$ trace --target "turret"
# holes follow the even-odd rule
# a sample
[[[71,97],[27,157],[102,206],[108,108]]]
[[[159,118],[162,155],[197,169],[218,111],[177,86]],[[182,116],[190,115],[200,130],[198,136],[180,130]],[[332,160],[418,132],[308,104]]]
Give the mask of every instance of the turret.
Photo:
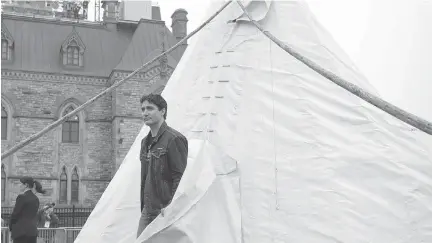
[[[152,3],[152,10],[151,19],[156,20],[161,20],[161,15],[160,6],[156,3]]]
[[[172,19],[172,26],[171,24],[173,34],[177,41],[177,42],[186,37],[187,33],[187,23],[188,21],[187,16],[188,12],[186,10],[182,9],[178,9],[176,10],[175,10],[171,17]]]
[[[102,1],[102,7],[104,11],[103,17],[103,21],[109,23],[116,23],[118,19],[118,13],[119,1],[117,0],[106,0]]]
[[[177,41],[178,42],[187,36],[187,23],[188,21],[187,16],[188,12],[186,10],[182,9],[179,9],[175,10],[171,17],[172,19],[172,26],[171,24],[173,34]],[[187,41],[185,41],[182,45],[178,47],[181,52],[182,55],[186,49],[187,45]]]

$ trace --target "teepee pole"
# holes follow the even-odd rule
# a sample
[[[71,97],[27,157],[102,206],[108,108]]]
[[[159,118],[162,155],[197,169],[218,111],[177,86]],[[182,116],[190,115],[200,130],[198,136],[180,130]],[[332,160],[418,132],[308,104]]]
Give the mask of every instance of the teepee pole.
[[[158,56],[149,61],[128,75],[128,76],[114,84],[105,90],[72,111],[46,127],[39,132],[29,137],[25,140],[20,142],[7,151],[0,156],[2,160],[6,158],[25,146],[29,144],[35,140],[39,138],[59,125],[63,123],[69,118],[73,116],[80,111],[92,104],[97,100],[112,91],[125,82],[130,79],[136,74],[163,56],[173,51],[184,42],[201,30],[205,26],[227,7],[233,0],[227,2],[206,21],[202,24],[180,41],[166,51],[162,53]]]
[[[397,107],[386,101],[343,79],[331,72],[322,68],[311,60],[303,56],[292,48],[282,42],[274,36],[269,31],[265,31],[261,25],[256,21],[252,19],[252,18],[242,3],[238,0],[236,1],[245,14],[249,19],[259,30],[276,44],[291,55],[315,71],[346,90],[378,108],[404,122],[432,136],[432,123]]]

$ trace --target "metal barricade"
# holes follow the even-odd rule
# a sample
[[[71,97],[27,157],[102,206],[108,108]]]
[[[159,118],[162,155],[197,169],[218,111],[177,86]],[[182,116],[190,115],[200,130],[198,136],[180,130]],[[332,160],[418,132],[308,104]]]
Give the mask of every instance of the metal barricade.
[[[37,243],[64,243],[63,236],[64,234],[65,236],[64,229],[58,228],[38,228],[38,234]]]
[[[69,227],[67,228],[38,228],[38,232],[37,243],[73,243],[80,231],[82,227]],[[10,237],[10,230],[6,227],[1,227],[1,243],[13,243]]]
[[[68,228],[64,228],[65,232],[65,243],[73,243],[77,237],[79,233],[82,228],[80,227],[66,227]]]
[[[6,227],[1,227],[1,243],[9,243],[11,242],[10,237],[10,233],[8,228]]]
[[[73,206],[63,207],[55,207],[54,212],[57,216],[59,218],[59,222],[58,227],[82,227],[91,213],[94,207],[78,207],[74,205]],[[13,210],[13,207],[1,207],[1,216],[5,223],[8,224],[10,220],[10,216]],[[6,227],[9,225],[4,225],[2,226]]]

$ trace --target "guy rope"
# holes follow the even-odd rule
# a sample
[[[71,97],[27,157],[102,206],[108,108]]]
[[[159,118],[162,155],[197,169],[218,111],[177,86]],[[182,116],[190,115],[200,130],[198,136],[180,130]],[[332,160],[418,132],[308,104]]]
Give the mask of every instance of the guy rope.
[[[252,18],[244,6],[239,0],[235,0],[248,18],[261,32],[276,44],[291,55],[321,75],[325,77],[334,83],[367,102],[373,105],[398,119],[419,129],[432,136],[432,123],[399,108],[393,105],[355,85],[339,77],[333,73],[322,68],[314,62],[303,56],[292,48],[285,44],[274,36],[269,32],[264,30],[262,26],[256,21],[252,19]]]
[[[227,6],[232,2],[230,1],[226,3],[214,14],[206,21],[180,41],[178,43],[159,55],[146,63],[131,73],[123,79],[114,84],[105,90],[67,114],[60,118],[60,119],[49,125],[39,132],[20,142],[7,151],[0,156],[2,160],[37,139],[64,122],[69,118],[73,116],[80,111],[92,104],[97,100],[112,91],[125,82],[130,79],[139,72],[157,60],[165,55],[170,53],[187,40],[198,32],[212,20]]]
[[[255,26],[266,36],[284,50],[301,62],[339,86],[369,103],[400,120],[432,136],[432,123],[405,111],[364,90],[357,86],[348,82],[329,71],[322,68],[290,47],[279,40],[269,32],[264,30],[261,25],[251,18],[247,10],[239,0],[235,0],[246,15]],[[184,38],[176,44],[158,56],[149,61],[131,73],[123,79],[115,83],[105,90],[72,111],[46,127],[39,132],[18,143],[1,155],[2,160],[6,158],[25,146],[34,141],[64,122],[69,118],[73,116],[80,111],[92,104],[98,99],[111,92],[119,86],[124,83],[145,68],[165,55],[170,53],[187,40],[198,32],[209,23],[230,4],[233,0],[227,2],[207,20]]]

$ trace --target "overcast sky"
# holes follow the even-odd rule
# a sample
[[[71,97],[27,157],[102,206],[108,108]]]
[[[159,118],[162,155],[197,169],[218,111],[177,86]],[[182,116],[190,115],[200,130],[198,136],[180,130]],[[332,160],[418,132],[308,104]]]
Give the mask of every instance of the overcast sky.
[[[373,85],[377,88],[382,96],[389,101],[427,119],[432,120],[432,73],[432,0],[307,0],[310,7],[319,20],[330,32],[339,44],[348,54]],[[171,25],[171,15],[176,8],[185,8],[188,12],[188,31],[192,30],[202,23],[208,4],[209,0],[159,0],[158,3],[161,8],[162,16],[168,26]]]
[[[383,98],[415,114],[432,121],[432,63],[431,59],[432,55],[432,0],[306,0],[313,12],[321,23],[333,36],[339,44],[357,65],[370,82],[378,89]],[[185,8],[188,12],[188,32],[199,26],[204,20],[210,0],[158,0],[157,2],[161,9],[162,18],[168,27],[171,27],[171,15],[177,8]],[[94,6],[94,0],[89,5]]]

